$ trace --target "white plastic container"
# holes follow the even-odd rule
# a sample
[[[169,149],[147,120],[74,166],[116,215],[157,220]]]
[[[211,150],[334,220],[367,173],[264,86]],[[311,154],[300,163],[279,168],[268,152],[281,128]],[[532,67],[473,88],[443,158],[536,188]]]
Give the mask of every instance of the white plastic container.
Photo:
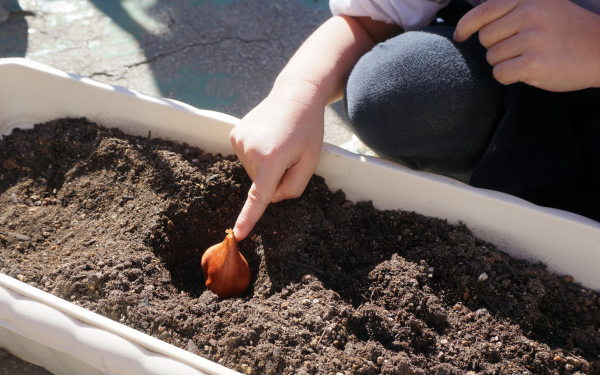
[[[475,188],[445,177],[410,170],[384,160],[356,155],[325,143],[317,173],[324,177],[331,190],[343,189],[351,201],[371,200],[378,209],[401,209],[445,219],[452,223],[463,222],[478,236],[517,257],[544,261],[554,273],[570,275],[586,287],[600,290],[600,223],[563,211],[539,207],[509,195]],[[238,374],[230,370],[6,276],[0,274],[0,345],[23,359],[42,366],[57,374]],[[33,124],[67,116],[78,117],[83,116],[107,126],[117,126],[128,133],[170,138],[198,146],[209,152],[232,153],[228,135],[238,120],[228,115],[200,110],[173,100],[152,98],[122,87],[106,85],[84,77],[64,73],[37,63],[22,59],[0,59],[0,134],[6,134],[16,127],[30,128]]]

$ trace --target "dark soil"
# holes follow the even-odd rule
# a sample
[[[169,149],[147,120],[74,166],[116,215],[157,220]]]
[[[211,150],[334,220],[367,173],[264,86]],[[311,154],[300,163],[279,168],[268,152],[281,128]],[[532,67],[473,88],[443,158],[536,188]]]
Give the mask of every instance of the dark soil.
[[[41,367],[32,364],[28,362],[24,361],[1,348],[0,349],[0,375],[51,375],[53,374]]]
[[[250,237],[239,244],[253,272],[251,287],[243,297],[222,301],[205,288],[199,262],[204,250],[225,238],[225,229],[232,228],[251,182],[234,156],[209,155],[194,147],[163,140],[129,136],[115,129],[105,129],[83,119],[60,119],[24,131],[16,130],[0,142],[0,271],[67,300],[194,353],[246,374],[600,374],[600,303],[598,294],[572,282],[572,277],[551,275],[543,265],[517,260],[472,236],[467,228],[410,212],[378,211],[368,202],[354,204],[346,200],[343,191],[330,192],[321,177],[314,175],[302,197],[270,206]]]

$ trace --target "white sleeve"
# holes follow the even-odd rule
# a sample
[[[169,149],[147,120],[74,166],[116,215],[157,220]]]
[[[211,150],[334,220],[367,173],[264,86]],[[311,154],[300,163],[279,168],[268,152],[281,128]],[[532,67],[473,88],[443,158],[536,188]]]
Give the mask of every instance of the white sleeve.
[[[448,4],[450,0],[330,0],[329,3],[333,15],[345,15],[357,17],[367,17],[390,24],[396,24],[406,31],[414,30],[427,25],[433,20],[437,12]]]

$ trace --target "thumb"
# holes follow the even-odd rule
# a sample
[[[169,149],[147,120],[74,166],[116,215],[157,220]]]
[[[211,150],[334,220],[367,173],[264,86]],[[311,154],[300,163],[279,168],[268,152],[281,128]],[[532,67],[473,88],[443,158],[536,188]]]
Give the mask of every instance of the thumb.
[[[248,193],[248,197],[237,220],[233,231],[237,240],[242,240],[248,235],[262,215],[271,201],[281,178],[282,173],[273,173],[273,169],[267,171],[267,173],[264,168],[258,171],[257,175]]]

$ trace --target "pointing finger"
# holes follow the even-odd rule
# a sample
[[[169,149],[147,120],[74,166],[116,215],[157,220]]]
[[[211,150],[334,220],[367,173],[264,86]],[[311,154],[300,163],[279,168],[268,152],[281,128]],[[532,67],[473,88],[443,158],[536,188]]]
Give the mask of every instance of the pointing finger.
[[[262,215],[271,201],[279,183],[283,172],[268,168],[262,168],[258,173],[248,193],[248,197],[236,222],[234,229],[234,235],[238,240],[242,240],[248,235]]]

